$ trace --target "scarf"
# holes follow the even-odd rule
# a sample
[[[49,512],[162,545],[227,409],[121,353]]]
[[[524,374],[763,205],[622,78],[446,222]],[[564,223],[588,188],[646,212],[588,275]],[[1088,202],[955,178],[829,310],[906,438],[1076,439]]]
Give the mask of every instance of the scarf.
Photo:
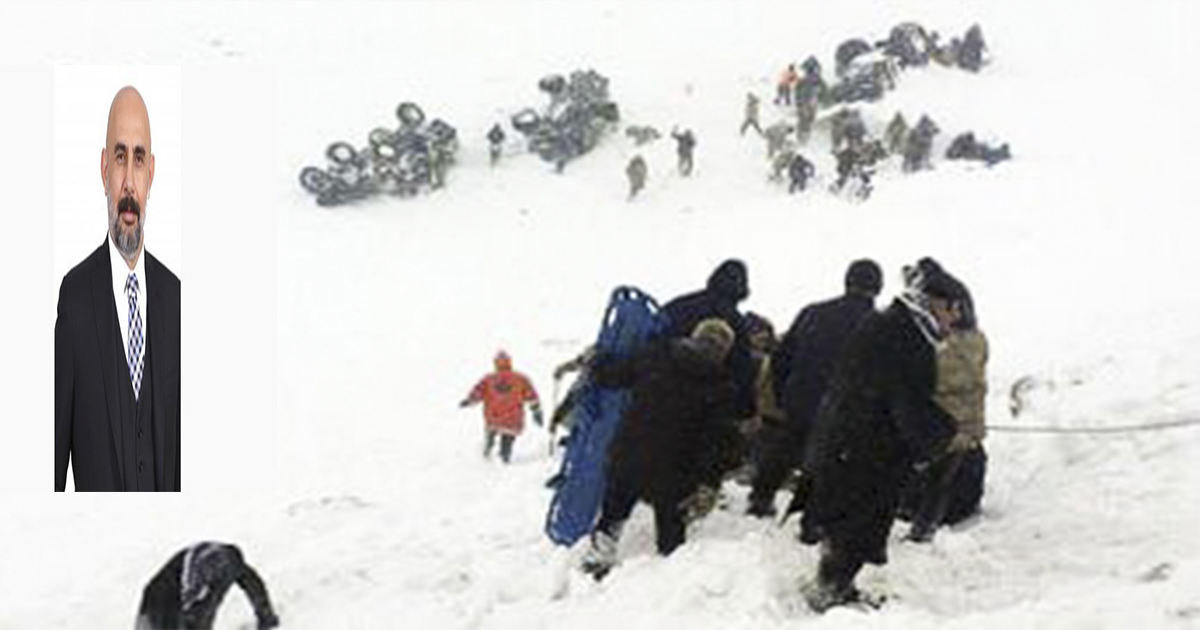
[[[938,322],[930,310],[929,303],[929,297],[917,287],[910,285],[898,298],[905,305],[914,323],[925,339],[936,351],[940,349],[943,343],[944,335]]]

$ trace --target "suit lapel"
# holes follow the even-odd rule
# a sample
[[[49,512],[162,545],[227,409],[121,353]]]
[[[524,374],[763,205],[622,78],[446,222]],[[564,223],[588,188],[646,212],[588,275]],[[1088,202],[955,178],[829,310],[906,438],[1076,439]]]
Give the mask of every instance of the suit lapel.
[[[149,334],[148,347],[150,358],[149,367],[152,371],[152,420],[155,424],[155,435],[164,437],[161,447],[163,454],[164,474],[167,491],[175,487],[175,463],[178,456],[175,447],[177,443],[176,431],[177,427],[176,423],[167,421],[165,410],[167,403],[164,393],[166,375],[172,364],[168,359],[170,344],[165,336],[166,299],[162,290],[163,271],[157,260],[146,252],[146,267],[148,299],[146,315]]]
[[[97,262],[92,271],[92,297],[100,359],[99,369],[102,375],[109,424],[120,473],[120,479],[124,482],[123,453],[119,407],[119,388],[118,370],[127,365],[124,361],[120,361],[113,332],[116,325],[115,317],[116,313],[112,285],[110,256],[107,241],[102,245],[103,255],[97,258]]]

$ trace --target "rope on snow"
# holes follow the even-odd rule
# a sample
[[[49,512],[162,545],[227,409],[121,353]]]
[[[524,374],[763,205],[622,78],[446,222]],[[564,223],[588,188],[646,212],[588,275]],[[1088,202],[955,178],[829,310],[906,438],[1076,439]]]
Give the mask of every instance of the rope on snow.
[[[1158,430],[1200,425],[1200,418],[1180,418],[1182,419],[1166,420],[1134,425],[1068,427],[1054,426],[989,425],[986,426],[989,431],[1020,433],[1090,434],[1125,433]]]

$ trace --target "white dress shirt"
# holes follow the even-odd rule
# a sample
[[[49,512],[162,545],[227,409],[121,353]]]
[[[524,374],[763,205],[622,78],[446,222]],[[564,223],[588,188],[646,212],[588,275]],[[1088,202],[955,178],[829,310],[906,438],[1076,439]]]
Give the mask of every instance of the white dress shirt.
[[[148,329],[146,316],[147,302],[147,280],[145,274],[145,250],[144,243],[133,270],[131,270],[110,237],[106,239],[109,245],[112,274],[113,292],[122,341],[120,352],[127,365],[130,329],[128,299],[125,292],[126,283],[130,273],[136,273],[138,280],[138,296],[137,309],[142,322],[143,356],[148,342]]]

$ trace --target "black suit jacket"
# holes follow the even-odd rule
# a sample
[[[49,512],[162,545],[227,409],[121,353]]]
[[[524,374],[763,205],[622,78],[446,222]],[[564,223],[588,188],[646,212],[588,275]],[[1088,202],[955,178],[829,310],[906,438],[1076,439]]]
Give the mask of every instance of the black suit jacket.
[[[74,484],[77,491],[124,491],[125,469],[136,463],[123,460],[122,435],[119,401],[121,379],[118,370],[126,369],[126,360],[115,333],[117,310],[113,295],[109,247],[107,241],[65,276],[60,287],[55,336],[55,491],[64,491],[69,460],[73,457]],[[147,343],[146,370],[151,370],[152,408],[156,468],[163,471],[155,483],[160,490],[180,491],[180,280],[144,249],[147,299],[146,319]]]

